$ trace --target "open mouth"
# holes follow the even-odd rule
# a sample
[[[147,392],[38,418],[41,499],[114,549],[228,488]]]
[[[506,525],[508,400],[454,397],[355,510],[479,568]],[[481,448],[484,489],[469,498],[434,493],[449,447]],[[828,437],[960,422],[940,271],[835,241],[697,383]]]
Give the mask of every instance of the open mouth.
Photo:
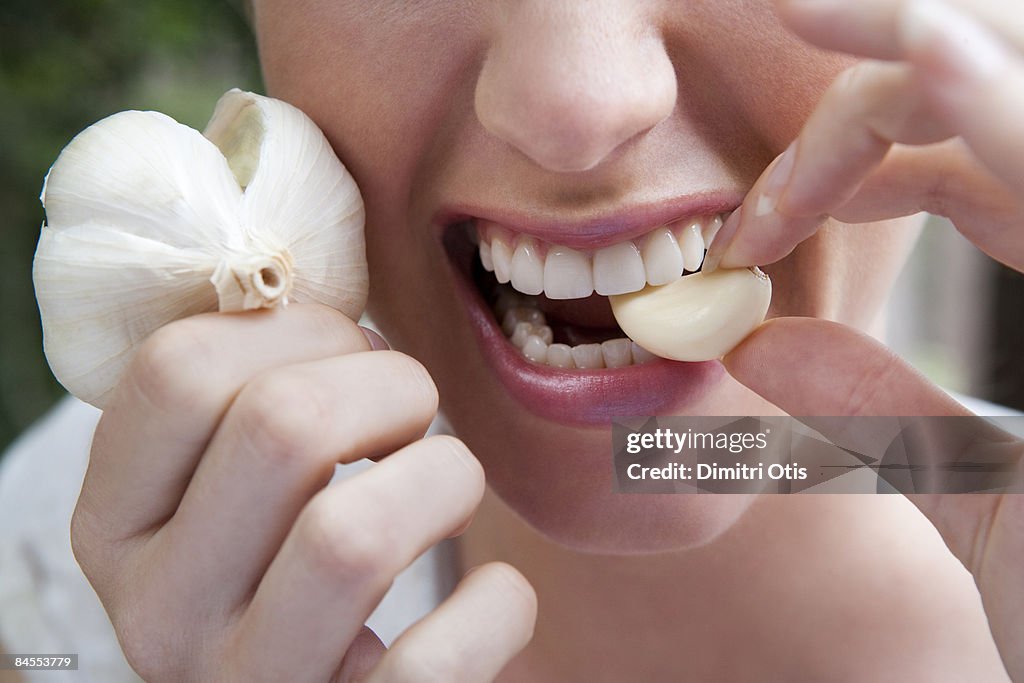
[[[722,224],[722,214],[710,214],[662,225],[636,237],[587,249],[562,245],[473,216],[461,215],[440,222],[441,238],[456,275],[456,285],[485,358],[511,395],[534,413],[555,421],[582,424],[605,424],[615,416],[660,414],[691,404],[724,374],[718,362],[685,363],[656,358],[627,337],[615,321],[608,296],[641,290],[648,284],[664,284],[700,270],[707,247]]]
[[[640,237],[585,252],[515,233],[493,222],[473,218],[451,225],[445,243],[475,286],[509,342],[531,363],[567,370],[615,369],[648,362],[656,358],[624,334],[614,319],[608,297],[638,291],[649,285],[663,285],[700,271],[706,250],[723,224],[721,214],[661,226]],[[465,243],[475,245],[476,257],[467,260]]]

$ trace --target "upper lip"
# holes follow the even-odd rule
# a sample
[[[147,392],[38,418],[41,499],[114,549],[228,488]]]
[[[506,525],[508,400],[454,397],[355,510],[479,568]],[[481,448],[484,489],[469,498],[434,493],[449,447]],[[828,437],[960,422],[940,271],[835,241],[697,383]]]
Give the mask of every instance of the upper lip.
[[[580,217],[560,217],[551,212],[540,210],[527,212],[500,207],[484,207],[466,203],[453,203],[442,206],[434,216],[435,225],[444,227],[474,219],[482,219],[496,223],[511,231],[531,236],[539,240],[583,251],[597,249],[641,236],[660,226],[686,219],[710,216],[730,212],[742,202],[742,194],[736,192],[716,191],[677,197],[615,209],[608,212]]]

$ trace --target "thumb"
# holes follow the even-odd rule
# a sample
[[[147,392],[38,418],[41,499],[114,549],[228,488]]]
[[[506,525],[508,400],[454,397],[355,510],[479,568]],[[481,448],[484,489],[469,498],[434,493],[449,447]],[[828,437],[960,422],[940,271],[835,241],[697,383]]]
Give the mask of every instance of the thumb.
[[[765,323],[724,358],[723,363],[733,377],[789,414],[795,416],[970,415],[963,407],[879,342],[852,328],[833,322],[812,318],[780,318]]]

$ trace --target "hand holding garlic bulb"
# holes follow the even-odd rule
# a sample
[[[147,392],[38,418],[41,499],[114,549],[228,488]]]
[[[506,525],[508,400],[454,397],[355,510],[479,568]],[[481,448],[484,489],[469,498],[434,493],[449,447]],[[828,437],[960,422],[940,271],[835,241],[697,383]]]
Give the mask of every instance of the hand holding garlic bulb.
[[[362,313],[368,291],[363,202],[354,180],[334,154],[324,135],[305,114],[285,102],[233,89],[221,98],[203,135],[157,112],[124,111],[84,129],[62,152],[46,178],[41,198],[47,213],[35,256],[33,276],[41,317],[46,357],[57,380],[76,397],[102,408],[140,342],[160,326],[180,318],[208,311],[236,311],[287,305],[288,301],[324,303],[356,321]]]

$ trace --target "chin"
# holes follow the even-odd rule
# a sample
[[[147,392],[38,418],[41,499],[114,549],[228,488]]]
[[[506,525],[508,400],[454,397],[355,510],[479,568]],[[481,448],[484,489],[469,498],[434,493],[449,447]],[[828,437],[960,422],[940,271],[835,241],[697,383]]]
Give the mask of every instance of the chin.
[[[490,478],[490,485],[503,502],[539,533],[551,542],[575,552],[606,555],[639,555],[687,550],[709,544],[731,528],[749,508],[755,499],[753,495],[641,494],[617,494],[595,481],[575,487],[570,474],[553,485],[528,487],[520,480],[505,480],[499,476]]]
[[[678,551],[708,544],[732,527],[755,501],[756,494],[743,495],[701,494],[629,494],[616,492],[612,463],[611,428],[607,425],[572,425],[538,416],[492,383],[475,384],[462,377],[450,383],[440,379],[442,409],[451,431],[465,442],[483,464],[489,488],[511,512],[552,543],[577,552],[610,555],[631,555]],[[726,375],[709,390],[722,399],[735,383]],[[465,388],[476,384],[482,391],[469,393]]]

